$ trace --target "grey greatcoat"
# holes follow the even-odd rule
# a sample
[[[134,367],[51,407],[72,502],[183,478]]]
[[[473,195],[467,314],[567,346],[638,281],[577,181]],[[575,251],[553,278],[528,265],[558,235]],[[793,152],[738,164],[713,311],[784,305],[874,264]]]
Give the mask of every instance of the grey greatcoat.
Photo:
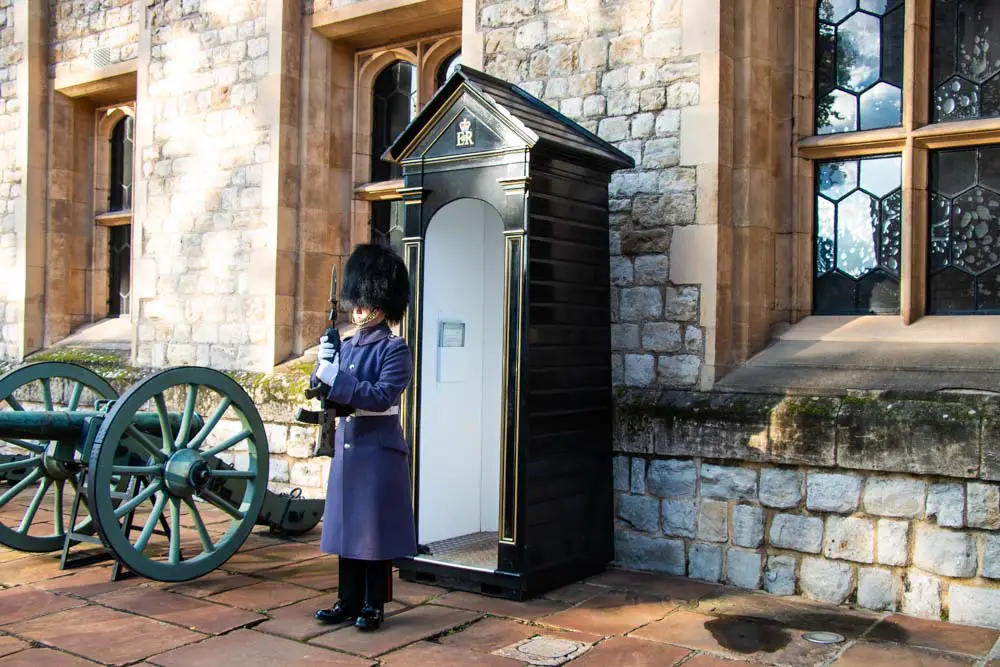
[[[417,554],[412,506],[407,443],[403,436],[398,415],[376,416],[360,414],[339,419],[335,444],[335,453],[330,469],[320,547],[323,552],[349,558],[368,560],[385,560]],[[330,400],[368,412],[384,412],[399,405],[401,394],[412,378],[412,365],[409,348],[403,339],[392,334],[388,325],[363,329],[344,342],[340,355],[339,371],[328,394]]]

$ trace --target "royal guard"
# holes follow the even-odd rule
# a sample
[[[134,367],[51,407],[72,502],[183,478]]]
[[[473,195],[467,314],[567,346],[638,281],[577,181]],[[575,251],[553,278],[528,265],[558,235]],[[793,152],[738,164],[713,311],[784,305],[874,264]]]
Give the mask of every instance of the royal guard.
[[[347,261],[341,298],[351,310],[357,333],[344,341],[338,356],[334,343],[323,337],[313,378],[323,383],[328,400],[354,409],[354,413],[339,420],[328,483],[320,549],[325,553],[339,555],[339,596],[333,607],[317,611],[315,617],[324,624],[352,621],[360,630],[376,630],[383,624],[384,606],[392,597],[392,559],[417,554],[412,506],[407,443],[403,436],[399,418],[400,397],[412,377],[411,353],[405,341],[391,332],[390,325],[400,323],[409,302],[409,282],[407,269],[397,253],[375,244],[358,246]]]

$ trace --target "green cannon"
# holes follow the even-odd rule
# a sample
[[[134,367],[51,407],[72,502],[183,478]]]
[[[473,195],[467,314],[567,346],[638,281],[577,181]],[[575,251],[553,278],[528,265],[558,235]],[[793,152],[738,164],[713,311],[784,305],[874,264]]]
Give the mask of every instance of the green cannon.
[[[302,498],[298,489],[287,495],[268,491],[269,450],[263,422],[250,397],[234,379],[218,371],[198,366],[166,369],[134,384],[120,398],[109,383],[85,367],[61,362],[41,362],[22,366],[0,377],[0,544],[24,552],[62,552],[64,568],[70,548],[81,541],[102,544],[121,566],[150,579],[173,582],[195,579],[221,566],[240,548],[256,524],[286,535],[301,534],[316,526],[322,515],[324,501]]]

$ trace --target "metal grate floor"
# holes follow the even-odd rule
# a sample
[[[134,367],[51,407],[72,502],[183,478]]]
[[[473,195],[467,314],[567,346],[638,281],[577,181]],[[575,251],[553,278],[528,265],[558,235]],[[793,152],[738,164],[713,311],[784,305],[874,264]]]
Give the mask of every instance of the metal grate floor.
[[[429,553],[420,558],[451,564],[493,570],[497,568],[498,532],[478,532],[428,544]]]

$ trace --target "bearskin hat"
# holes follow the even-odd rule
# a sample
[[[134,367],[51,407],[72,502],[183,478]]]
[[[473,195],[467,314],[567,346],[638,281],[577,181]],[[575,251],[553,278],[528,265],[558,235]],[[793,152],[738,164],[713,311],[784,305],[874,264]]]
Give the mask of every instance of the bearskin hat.
[[[371,309],[381,309],[389,322],[396,323],[401,321],[409,303],[410,288],[408,272],[403,260],[389,248],[376,244],[365,244],[357,247],[350,256],[346,264],[341,299],[351,307],[359,307]]]

